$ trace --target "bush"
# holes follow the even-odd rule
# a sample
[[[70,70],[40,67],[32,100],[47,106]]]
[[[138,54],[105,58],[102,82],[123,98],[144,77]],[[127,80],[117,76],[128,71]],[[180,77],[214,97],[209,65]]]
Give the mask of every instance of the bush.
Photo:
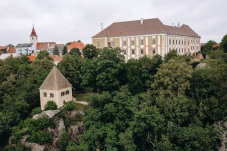
[[[52,137],[49,133],[42,131],[32,131],[32,133],[30,137],[28,137],[28,141],[30,142],[34,142],[39,144],[42,145],[47,143],[51,143],[52,141]]]
[[[38,114],[42,112],[41,108],[39,107],[35,108],[34,108],[31,113],[31,116],[35,116],[33,115]]]
[[[53,101],[48,101],[46,105],[45,104],[45,109],[43,110],[56,110],[57,108],[57,106],[55,102]]]
[[[72,101],[68,102],[67,102],[64,107],[64,110],[69,111],[71,111],[75,109],[75,103]]]

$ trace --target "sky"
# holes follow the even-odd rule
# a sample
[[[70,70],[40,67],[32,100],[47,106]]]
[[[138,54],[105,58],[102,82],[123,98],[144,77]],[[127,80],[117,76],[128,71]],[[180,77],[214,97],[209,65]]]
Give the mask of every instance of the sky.
[[[33,24],[37,33],[39,42],[55,42],[59,44],[65,44],[69,42],[80,40],[85,44],[92,43],[91,37],[101,31],[100,23],[103,23],[103,28],[106,28],[114,22],[118,22],[144,19],[159,18],[163,24],[168,25],[176,24],[180,23],[180,25],[185,24],[189,25],[195,32],[201,36],[201,42],[204,43],[209,40],[213,40],[219,43],[224,35],[227,34],[227,0],[149,0],[0,0],[0,47],[9,44],[17,45],[19,43],[29,43]]]

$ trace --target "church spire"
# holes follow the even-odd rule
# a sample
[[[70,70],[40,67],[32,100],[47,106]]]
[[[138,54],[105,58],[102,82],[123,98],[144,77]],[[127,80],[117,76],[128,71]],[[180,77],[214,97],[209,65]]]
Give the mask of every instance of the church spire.
[[[38,37],[36,33],[34,27],[34,23],[33,26],[32,31],[30,37],[33,36],[34,36]]]

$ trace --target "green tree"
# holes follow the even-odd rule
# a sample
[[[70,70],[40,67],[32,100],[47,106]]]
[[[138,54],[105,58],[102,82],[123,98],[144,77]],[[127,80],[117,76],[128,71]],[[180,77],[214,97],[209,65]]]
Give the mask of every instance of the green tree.
[[[178,56],[177,51],[178,50],[174,50],[174,49],[170,51],[164,56],[164,61],[167,62],[171,59],[173,59],[177,57]]]
[[[222,39],[220,44],[220,48],[226,53],[227,53],[227,34],[225,35],[224,35]]]
[[[81,56],[81,53],[79,49],[78,48],[74,48],[70,50],[69,53],[71,55],[73,55],[75,53],[79,56]]]
[[[36,60],[40,60],[46,58],[49,60],[53,60],[49,55],[49,53],[45,50],[41,50],[43,51],[40,51],[36,58]]]
[[[43,110],[56,110],[57,108],[57,106],[55,102],[53,101],[48,101],[45,106],[45,109]]]
[[[213,51],[213,47],[212,47],[215,43],[216,45],[216,42],[212,40],[209,40],[205,45],[201,47],[202,54],[205,59],[207,54],[208,55]]]
[[[85,58],[90,59],[94,58],[98,56],[98,52],[95,46],[91,44],[87,44],[87,46],[86,44],[82,51]]]
[[[173,97],[178,95],[180,94],[184,95],[187,90],[189,90],[190,86],[190,84],[189,80],[191,79],[191,75],[192,71],[191,66],[190,66],[182,59],[176,58],[174,59],[170,59],[167,63],[161,64],[155,76],[155,79],[153,84],[152,85],[153,90],[156,95],[161,95],[169,97]]]
[[[55,45],[53,53],[53,55],[58,55],[59,57],[59,51],[57,46]]]
[[[78,65],[72,55],[68,54],[66,54],[65,56],[64,54],[62,61],[58,64],[58,68],[66,78],[72,85],[73,87],[77,89],[79,87],[80,81],[80,72],[78,68],[79,68]]]

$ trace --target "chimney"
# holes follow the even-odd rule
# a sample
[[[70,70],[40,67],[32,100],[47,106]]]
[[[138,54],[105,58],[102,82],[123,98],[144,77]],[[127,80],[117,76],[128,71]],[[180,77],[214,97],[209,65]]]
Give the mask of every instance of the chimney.
[[[141,18],[141,26],[143,23],[143,18]]]
[[[103,23],[100,23],[101,29],[102,31],[103,29]]]

